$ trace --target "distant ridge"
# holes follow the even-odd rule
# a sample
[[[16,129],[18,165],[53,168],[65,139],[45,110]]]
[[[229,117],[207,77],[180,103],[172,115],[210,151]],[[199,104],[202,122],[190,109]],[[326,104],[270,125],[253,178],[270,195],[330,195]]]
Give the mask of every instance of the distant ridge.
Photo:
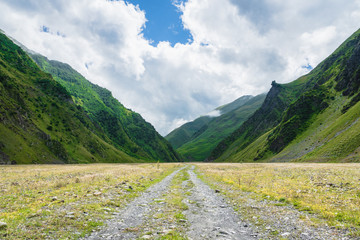
[[[239,98],[231,103],[222,106],[215,109],[220,115],[216,117],[204,116],[198,118],[191,122],[187,123],[175,130],[165,137],[177,150],[187,161],[202,161],[207,159],[213,149],[220,141],[226,137],[236,129],[250,116],[260,107],[265,97],[265,93],[254,97],[247,95]]]

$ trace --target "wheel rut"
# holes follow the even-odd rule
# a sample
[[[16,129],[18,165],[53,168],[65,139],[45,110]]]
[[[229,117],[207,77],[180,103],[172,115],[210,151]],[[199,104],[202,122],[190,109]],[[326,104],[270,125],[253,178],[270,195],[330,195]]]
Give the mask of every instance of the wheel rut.
[[[138,237],[138,233],[147,216],[151,210],[151,203],[157,198],[163,194],[168,188],[173,177],[185,168],[180,169],[175,171],[166,177],[160,182],[148,188],[143,194],[136,198],[130,203],[121,211],[120,211],[116,217],[106,222],[106,228],[92,234],[85,239],[91,240],[104,239],[135,239]]]
[[[251,229],[243,226],[238,214],[226,203],[225,199],[218,194],[213,190],[199,178],[194,171],[194,166],[190,167],[184,167],[175,171],[158,183],[154,185],[147,190],[140,196],[136,198],[130,203],[114,218],[106,222],[106,227],[97,232],[94,232],[86,238],[90,240],[99,239],[190,239],[196,240],[201,239],[233,239],[237,240],[254,239],[251,235]],[[170,199],[174,197],[179,198],[181,203],[186,206],[181,208],[181,204],[174,205]],[[176,218],[163,216],[164,213],[172,213]],[[186,177],[179,181],[180,176]],[[173,206],[179,206],[177,210]]]
[[[254,239],[251,235],[249,228],[245,228],[239,217],[230,206],[226,203],[225,199],[220,196],[200,179],[196,175],[193,169],[188,170],[190,180],[194,185],[191,191],[191,194],[186,201],[189,208],[185,213],[190,227],[187,234],[190,239],[235,239],[237,240]]]

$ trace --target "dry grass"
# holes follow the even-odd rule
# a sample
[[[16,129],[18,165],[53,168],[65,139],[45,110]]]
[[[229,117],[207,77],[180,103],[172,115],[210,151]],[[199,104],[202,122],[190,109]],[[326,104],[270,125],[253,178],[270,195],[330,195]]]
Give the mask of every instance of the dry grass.
[[[210,181],[224,182],[238,189],[258,193],[259,197],[272,199],[289,204],[293,205],[300,210],[314,213],[323,218],[331,225],[344,228],[349,228],[358,233],[360,228],[360,164],[287,164],[197,164],[197,169]]]
[[[152,204],[151,211],[143,229],[146,229],[146,232],[143,232],[143,237],[138,238],[142,240],[145,235],[150,236],[149,240],[150,239],[165,240],[184,240],[188,239],[186,236],[186,231],[188,228],[188,223],[186,222],[186,218],[183,212],[189,208],[184,201],[186,193],[191,189],[192,185],[188,183],[189,184],[184,184],[185,181],[189,180],[189,176],[187,172],[187,167],[174,176],[172,180],[168,190],[162,195],[160,199],[155,200]]]
[[[0,222],[6,222],[8,226],[0,231],[0,239],[63,239],[67,238],[74,239],[85,235],[103,224],[106,219],[111,217],[111,213],[123,206],[140,192],[144,190],[151,185],[159,181],[171,172],[179,165],[175,164],[94,164],[92,165],[37,165],[15,166],[0,166]]]

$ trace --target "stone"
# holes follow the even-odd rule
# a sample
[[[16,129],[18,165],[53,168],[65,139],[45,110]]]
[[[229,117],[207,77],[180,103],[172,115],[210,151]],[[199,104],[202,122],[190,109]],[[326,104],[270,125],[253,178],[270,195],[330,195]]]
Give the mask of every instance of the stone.
[[[55,196],[53,196],[52,198],[51,196],[51,201],[57,201],[59,199]]]
[[[287,237],[291,235],[291,233],[290,232],[286,232],[280,235],[283,237]]]
[[[172,232],[172,230],[168,229],[167,229],[163,230],[164,235],[165,234],[168,234]]]
[[[223,230],[221,230],[220,229],[219,234],[225,235],[229,235],[229,233]]]
[[[37,217],[40,215],[38,213],[34,213],[32,214],[31,214],[27,217],[28,219]]]
[[[94,196],[98,196],[102,195],[102,192],[98,191],[97,191],[93,193]]]
[[[75,219],[74,212],[69,212],[64,216],[67,218],[71,219]]]
[[[303,236],[308,237],[309,237],[309,233],[305,232],[300,234]]]
[[[0,230],[3,229],[7,228],[7,223],[4,222],[0,222]]]
[[[150,235],[145,235],[140,238],[142,239],[151,239],[152,236]]]

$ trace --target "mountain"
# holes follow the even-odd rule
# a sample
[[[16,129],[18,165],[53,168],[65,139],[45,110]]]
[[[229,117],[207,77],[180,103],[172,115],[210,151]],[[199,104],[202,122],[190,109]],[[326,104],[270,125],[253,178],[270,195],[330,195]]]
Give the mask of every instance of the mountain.
[[[240,97],[234,101],[230,103],[226,104],[215,109],[215,110],[220,111],[220,115],[222,115],[230,112],[237,109],[245,104],[255,96],[247,95],[245,95]]]
[[[239,128],[217,145],[211,154],[210,159],[218,161],[232,161],[236,162],[251,161],[359,161],[360,133],[360,102],[360,29],[348,39],[331,55],[308,74],[288,84],[278,84],[274,82],[261,107]]]
[[[141,115],[126,108],[117,100],[112,95],[110,91],[97,85],[93,84],[68,65],[57,61],[50,61],[45,57],[38,54],[29,54],[42,70],[52,75],[54,79],[64,87],[70,94],[75,104],[83,108],[91,120],[99,126],[106,135],[111,139],[111,143],[119,149],[134,157],[154,160],[167,161],[178,161],[179,157],[170,144],[156,131],[152,125],[144,120]]]
[[[185,124],[169,133],[165,138],[168,140],[175,149],[179,148],[187,142],[191,140],[195,133],[199,131],[201,128],[205,126],[211,121],[212,117],[208,116],[203,116],[198,118],[191,122]]]
[[[207,158],[218,143],[234,131],[260,107],[265,98],[265,93],[257,96],[243,96],[233,102],[217,108],[219,115],[218,117],[203,116],[176,129],[167,136],[166,137],[173,145],[177,150],[181,154],[188,160],[193,161],[201,161]]]
[[[169,133],[165,138],[169,141],[174,148],[177,149],[194,138],[194,134],[198,132],[202,128],[208,124],[214,117],[207,115],[206,116],[202,116],[194,120],[183,125]],[[219,107],[214,110],[215,114],[219,115],[224,114],[237,108],[241,106],[254,96],[242,96],[233,102]]]
[[[96,162],[134,162],[136,159],[110,145],[106,137],[101,137],[101,132],[90,120],[82,109],[73,104],[70,94],[48,74],[42,72],[21,48],[16,45],[8,38],[0,32],[0,141],[0,163],[73,163]]]
[[[106,131],[104,125],[99,124],[82,104],[75,104],[74,99],[78,102],[79,98],[75,98],[59,83],[49,74],[42,71],[34,61],[18,46],[5,35],[0,32],[0,159],[0,163],[16,163],[20,164],[35,163],[77,163],[100,162],[139,162],[159,160],[166,161],[170,159],[166,154],[176,156],[168,142],[162,141],[163,146],[158,146],[162,150],[153,149],[149,150],[141,147],[130,140],[126,134],[119,140],[115,140],[113,135]],[[149,133],[150,124],[144,123],[140,115],[127,110],[126,114],[132,117],[134,128],[138,128],[137,134],[142,131]],[[118,106],[114,99],[108,97],[112,93],[98,87],[97,91],[102,98],[109,100],[106,104]],[[105,107],[102,113],[105,122],[113,120]],[[152,151],[156,153],[163,151],[165,155],[148,154]],[[157,133],[153,132],[154,136],[148,138],[155,139]],[[152,156],[163,156],[156,159]],[[113,109],[114,114],[119,109]],[[123,130],[113,129],[115,132]]]

